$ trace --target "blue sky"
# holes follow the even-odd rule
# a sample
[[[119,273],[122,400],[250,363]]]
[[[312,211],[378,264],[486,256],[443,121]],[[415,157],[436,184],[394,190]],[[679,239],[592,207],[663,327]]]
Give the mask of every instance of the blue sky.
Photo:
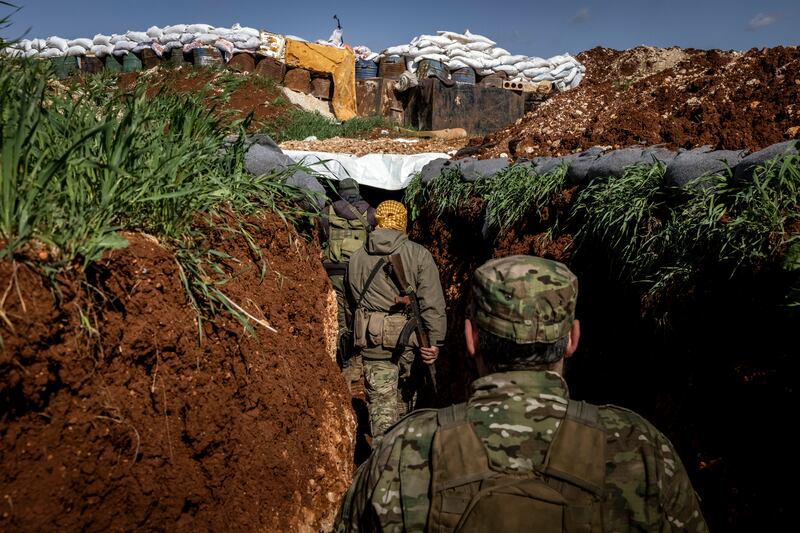
[[[333,15],[338,15],[342,23],[345,41],[352,45],[364,44],[376,51],[392,45],[407,43],[413,36],[443,30],[462,32],[466,29],[488,36],[513,53],[546,57],[565,52],[576,53],[596,46],[623,49],[644,45],[745,50],[750,48],[800,44],[800,0],[772,0],[757,2],[734,2],[730,0],[681,0],[600,2],[595,0],[527,1],[461,0],[457,2],[401,0],[394,2],[340,2],[313,0],[292,1],[146,0],[9,0],[22,6],[22,10],[13,16],[13,26],[0,32],[6,38],[16,37],[28,30],[28,38],[56,35],[69,38],[90,37],[97,33],[110,34],[180,23],[205,23],[217,26],[229,26],[235,23],[284,34],[293,34],[312,40],[328,37],[334,26]],[[7,13],[8,9],[0,6],[0,12]]]

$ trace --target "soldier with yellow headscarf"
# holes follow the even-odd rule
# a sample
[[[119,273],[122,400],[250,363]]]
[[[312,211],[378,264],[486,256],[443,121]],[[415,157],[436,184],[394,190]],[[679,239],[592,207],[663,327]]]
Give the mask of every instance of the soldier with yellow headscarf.
[[[421,359],[416,363],[433,364],[445,339],[446,325],[445,302],[437,268],[432,256],[424,247],[409,240],[406,234],[407,216],[406,208],[400,202],[389,200],[380,204],[375,211],[376,229],[368,235],[366,245],[351,256],[348,276],[353,302],[353,346],[363,365],[365,384],[372,436],[379,436],[401,416],[413,409],[419,387],[416,373],[411,371],[418,353]],[[414,335],[404,338],[402,334],[410,318],[407,307],[402,301],[401,289],[389,266],[390,255],[399,255],[407,280],[417,295],[422,322],[430,340],[431,348],[419,348]]]

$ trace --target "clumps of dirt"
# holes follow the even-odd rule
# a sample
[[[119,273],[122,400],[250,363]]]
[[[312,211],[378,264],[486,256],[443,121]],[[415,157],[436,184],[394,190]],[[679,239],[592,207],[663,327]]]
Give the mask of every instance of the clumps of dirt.
[[[800,135],[800,51],[798,47],[753,49],[743,53],[728,51],[640,47],[625,51],[597,48],[579,54],[577,58],[587,66],[587,76],[579,87],[550,98],[513,125],[471,142],[471,146],[480,146],[480,157],[495,157],[504,152],[514,158],[564,155],[596,146],[615,148],[637,145],[664,144],[670,148],[691,148],[707,144],[717,149],[747,149],[754,151]]]
[[[318,531],[331,525],[340,497],[351,479],[354,423],[346,384],[328,350],[323,324],[330,307],[330,287],[315,246],[305,241],[275,215],[250,219],[247,227],[263,256],[259,259],[241,236],[229,232],[225,219],[215,219],[207,229],[210,246],[229,256],[220,263],[229,281],[217,286],[230,301],[278,332],[254,324],[257,336],[247,335],[238,321],[222,312],[215,322],[196,315],[181,285],[181,271],[172,253],[148,235],[128,233],[129,247],[107,254],[82,275],[76,269],[59,276],[52,291],[50,282],[23,262],[0,261],[0,332],[4,345],[0,351],[2,493],[0,530],[130,530],[157,527],[180,530]]]

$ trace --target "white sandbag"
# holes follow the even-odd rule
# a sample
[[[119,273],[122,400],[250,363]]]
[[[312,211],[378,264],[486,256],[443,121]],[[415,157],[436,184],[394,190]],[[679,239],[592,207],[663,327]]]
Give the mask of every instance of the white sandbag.
[[[468,65],[457,58],[451,58],[446,62],[446,66],[451,70],[457,70],[463,68],[467,68]]]
[[[518,70],[522,72],[523,71],[534,68],[538,68],[536,63],[532,61],[526,60],[527,61],[523,61],[515,63],[514,65]]]
[[[416,50],[412,49],[409,53],[410,56],[415,58],[421,56],[433,54],[444,55],[444,50],[437,46],[428,46],[428,47],[417,49]]]
[[[24,40],[19,41],[16,46],[9,46],[20,50],[22,50],[24,53],[32,48],[31,43],[31,41],[26,39],[22,39]]]
[[[151,38],[155,40],[160,40],[161,36],[163,35],[163,31],[162,29],[157,27],[158,26],[151,26],[146,32],[147,35]]]
[[[178,48],[182,48],[183,44],[178,40],[179,41],[171,41],[166,43],[162,43],[162,45],[165,51],[170,51],[173,49]]]
[[[79,38],[68,41],[68,47],[80,46],[85,49],[90,49],[94,44],[92,40],[87,38]]]
[[[541,74],[546,73],[550,71],[550,67],[541,67],[537,68],[533,68],[525,69],[523,73],[526,77],[533,78]]]
[[[181,36],[180,41],[181,43],[186,44],[193,42],[195,39],[195,34],[191,33],[183,33]]]
[[[260,31],[257,29],[250,27],[240,27],[236,28],[237,33],[242,33],[250,36],[251,37],[256,37],[256,38],[260,37]]]
[[[584,76],[584,73],[579,71],[575,77],[570,84],[570,88],[574,88],[578,86],[582,80]]]
[[[261,42],[259,38],[255,37],[251,37],[251,38],[244,42],[238,41],[234,43],[237,48],[244,49],[256,49],[260,47]]]
[[[483,70],[485,67],[484,62],[481,60],[469,57],[460,58],[461,61],[476,70]]]
[[[410,45],[402,45],[400,46],[395,46],[387,48],[382,52],[386,55],[405,55],[409,53],[410,49]]]
[[[47,43],[45,39],[32,39],[30,42],[30,48],[33,49],[40,51],[43,51],[48,48]]]
[[[58,48],[47,48],[39,54],[39,57],[45,58],[60,57],[65,56],[64,51]]]
[[[159,42],[163,44],[170,43],[168,42],[180,41],[181,35],[182,34],[174,33],[163,33],[161,37],[159,38]]]
[[[570,85],[573,80],[580,72],[580,68],[574,68],[572,69],[571,69],[568,75],[564,79],[564,83]]]
[[[20,57],[24,57],[25,51],[21,49],[10,47],[4,47],[0,52],[0,57],[4,56],[6,57],[15,58]]]
[[[111,41],[111,37],[106,35],[98,34],[96,35],[95,35],[92,41],[93,45],[103,45],[107,46],[112,44]]]
[[[137,43],[137,44],[131,51],[131,52],[136,53],[146,49],[152,49],[152,43],[148,42],[144,43]]]
[[[509,58],[504,59],[504,64],[516,65],[522,62],[528,61],[528,56],[522,55],[511,55],[507,57]]]
[[[186,24],[179,24],[177,25],[173,25],[162,28],[162,33],[173,33],[182,34],[186,32]]]
[[[519,71],[515,66],[506,64],[502,64],[493,68],[497,72],[505,72],[510,77],[516,76]]]
[[[473,52],[468,49],[454,49],[447,52],[447,55],[454,58],[457,57],[473,57]]]
[[[113,46],[106,44],[97,44],[92,46],[90,50],[92,54],[98,57],[103,57],[112,54],[114,50]]]
[[[496,45],[496,42],[484,36],[476,34],[473,34],[467,29],[464,34],[468,41],[473,42],[483,42],[488,44],[492,46]]]
[[[493,69],[489,68],[491,69],[486,69],[477,71],[477,74],[481,76],[486,76],[491,75],[495,73],[494,69]]]
[[[115,49],[112,54],[116,57],[123,57],[129,54],[129,50],[123,49]]]
[[[86,49],[81,46],[71,46],[66,50],[65,55],[70,56],[79,56],[84,55],[87,51],[87,49]]]
[[[126,37],[124,35],[116,34],[112,34],[109,40],[110,44],[113,45],[120,41],[127,41]]]
[[[475,42],[467,43],[467,48],[474,51],[484,51],[490,49],[494,45],[481,41]]]
[[[529,57],[527,62],[531,64],[530,68],[541,68],[543,67],[552,68],[553,64],[548,60],[543,58],[537,57]]]
[[[568,54],[558,55],[552,57],[547,60],[554,65],[559,65],[566,62],[570,61],[574,61],[571,55]]]
[[[129,51],[134,49],[139,43],[131,41],[119,41],[114,44],[114,52],[121,51]]]
[[[191,24],[186,27],[185,31],[189,33],[200,34],[209,33],[213,26],[206,24]]]
[[[218,40],[219,36],[215,34],[207,33],[195,35],[195,39],[203,44],[212,44]]]
[[[413,63],[415,65],[421,61],[425,59],[436,61],[445,62],[449,60],[448,56],[441,54],[427,54],[419,56],[414,58]]]
[[[232,42],[245,42],[249,40],[253,37],[245,33],[239,32],[221,33],[217,31],[221,38],[227,39]]]
[[[491,58],[484,58],[480,60],[483,62],[484,68],[484,69],[488,69],[490,70],[495,68],[501,65],[501,64],[498,60]]]
[[[447,37],[438,35],[420,35],[420,41],[427,41],[431,44],[436,46],[445,47],[452,43],[452,40]]]
[[[38,56],[42,53],[39,50],[35,49],[31,49],[29,50],[24,52],[24,57],[26,58],[30,58]]]
[[[467,44],[465,43],[472,42],[465,35],[453,32],[447,31],[437,31],[437,35],[445,37],[452,41],[456,41]]]
[[[427,39],[421,39],[414,43],[414,47],[418,49],[426,48],[427,47],[435,45],[430,41]]]
[[[534,81],[554,81],[555,79],[551,72],[545,72],[533,78]]]
[[[487,52],[495,59],[510,55],[510,52],[504,49],[499,47],[496,47]]]
[[[449,53],[453,51],[459,50],[460,51],[469,51],[469,49],[465,44],[457,42],[452,42],[446,46],[443,47],[446,52]]]
[[[146,42],[150,42],[152,39],[148,36],[146,32],[134,31],[128,31],[125,35],[128,41],[133,41],[139,43]]]
[[[586,68],[585,65],[581,64],[580,63],[579,68],[582,73],[584,73],[586,72]]]
[[[54,48],[64,52],[68,49],[68,41],[65,39],[56,36],[52,36],[47,39],[46,43],[49,48]]]
[[[554,68],[552,72],[553,76],[558,77],[559,74],[567,69],[575,66],[573,62],[565,62],[560,64],[555,68]]]

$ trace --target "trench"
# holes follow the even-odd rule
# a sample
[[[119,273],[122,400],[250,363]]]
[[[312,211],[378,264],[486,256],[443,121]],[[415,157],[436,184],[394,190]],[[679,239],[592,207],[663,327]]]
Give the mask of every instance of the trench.
[[[645,300],[640,286],[622,281],[609,266],[607,251],[600,246],[576,260],[571,254],[569,228],[552,242],[545,235],[548,225],[532,215],[517,228],[489,240],[481,238],[484,204],[473,197],[458,214],[436,214],[426,207],[410,227],[409,237],[431,251],[438,266],[447,303],[448,329],[446,344],[437,362],[438,406],[466,400],[470,382],[477,376],[463,350],[463,324],[471,272],[489,258],[514,254],[538,255],[564,262],[578,275],[580,285],[577,315],[583,332],[577,353],[567,362],[566,377],[573,398],[597,404],[613,404],[636,411],[665,433],[676,447],[701,500],[702,509],[711,530],[750,531],[787,523],[790,496],[774,482],[777,473],[785,469],[786,458],[792,456],[793,445],[786,435],[789,407],[793,403],[797,348],[794,336],[800,312],[784,305],[787,287],[798,287],[800,279],[768,264],[758,271],[736,273],[733,277],[722,276],[707,264],[694,291],[654,303]],[[398,199],[398,193],[367,189],[361,191],[372,206],[385,199]]]

